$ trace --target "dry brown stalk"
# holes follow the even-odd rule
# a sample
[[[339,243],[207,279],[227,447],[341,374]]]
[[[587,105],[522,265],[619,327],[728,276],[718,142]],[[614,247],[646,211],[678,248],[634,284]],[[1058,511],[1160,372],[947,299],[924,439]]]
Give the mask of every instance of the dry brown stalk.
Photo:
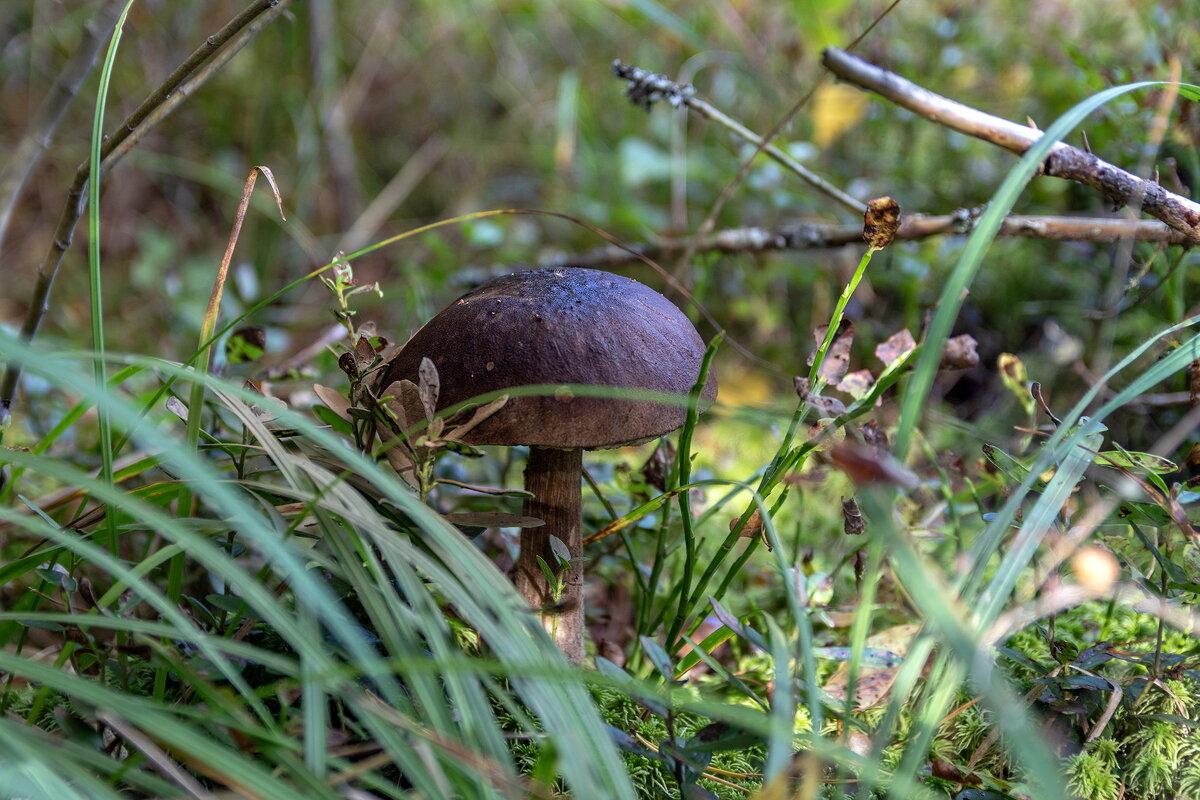
[[[836,48],[827,48],[823,58],[824,65],[838,78],[873,92],[918,115],[949,128],[1004,148],[1020,155],[1042,137],[1040,130],[997,117],[932,92],[900,76]],[[1041,167],[1041,174],[1078,182],[1098,190],[1117,206],[1129,205],[1155,217],[1182,234],[1192,243],[1200,243],[1200,204],[1167,190],[1157,183],[1139,177],[1078,148],[1060,142],[1052,147]]]

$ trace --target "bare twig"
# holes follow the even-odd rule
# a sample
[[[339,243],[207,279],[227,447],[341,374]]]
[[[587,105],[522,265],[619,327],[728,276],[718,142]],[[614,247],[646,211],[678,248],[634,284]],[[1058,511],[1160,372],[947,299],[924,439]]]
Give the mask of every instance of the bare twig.
[[[95,66],[100,50],[111,35],[122,6],[121,0],[108,0],[99,7],[95,15],[85,24],[81,41],[53,84],[47,91],[26,132],[8,154],[8,161],[0,172],[0,248],[1,252],[12,213],[25,185],[39,163],[64,117],[67,109],[76,97],[83,82]]]
[[[1043,135],[1041,131],[991,115],[936,94],[901,77],[836,48],[828,48],[824,54],[824,64],[837,77],[871,91],[921,116],[947,127],[1007,149],[1021,155]],[[1186,236],[1193,243],[1200,242],[1200,204],[1169,191],[1153,181],[1144,180],[1085,151],[1060,142],[1051,149],[1041,168],[1042,174],[1078,182],[1098,190],[1116,205],[1132,205],[1157,218]]]
[[[653,102],[664,101],[675,107],[683,106],[710,120],[716,122],[746,141],[753,144],[774,160],[824,194],[857,215],[865,213],[867,206],[797,162],[781,150],[705,101],[695,96],[695,89],[689,84],[679,84],[664,76],[624,64],[618,60],[612,63],[613,74],[627,82],[626,94],[633,103],[648,108]]]
[[[661,259],[691,249],[695,252],[752,253],[776,251],[834,248],[852,245],[864,246],[861,225],[798,223],[774,229],[751,227],[727,229],[698,239],[672,239],[649,243],[635,243],[627,250],[610,245],[579,253],[559,255],[537,263],[538,267],[582,266],[587,267],[619,266],[639,260],[630,250],[651,259]],[[1034,238],[1050,240],[1106,243],[1129,239],[1137,241],[1177,245],[1191,244],[1193,240],[1157,221],[1086,217],[1033,216],[1013,215],[1004,220],[999,236]],[[964,210],[950,215],[906,215],[895,238],[902,240],[916,240],[937,236],[969,233],[975,217],[972,212]]]
[[[215,34],[210,36],[125,120],[106,138],[101,151],[101,174],[107,171],[140,140],[145,133],[199,87],[215,71],[214,66],[221,64],[248,42],[261,27],[284,11],[292,0],[256,0]],[[23,340],[31,341],[36,335],[41,322],[48,310],[50,293],[66,252],[71,246],[76,225],[83,211],[84,195],[89,176],[88,164],[84,162],[77,169],[49,249],[38,270],[36,284],[21,333]],[[0,384],[0,430],[7,421],[21,370],[18,364],[10,363]]]

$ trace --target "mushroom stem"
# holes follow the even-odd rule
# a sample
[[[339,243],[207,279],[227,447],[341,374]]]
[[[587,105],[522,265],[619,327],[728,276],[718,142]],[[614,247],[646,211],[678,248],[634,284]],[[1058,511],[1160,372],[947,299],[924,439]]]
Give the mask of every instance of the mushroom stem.
[[[544,526],[521,529],[520,551],[516,567],[516,585],[520,594],[532,608],[540,611],[542,623],[571,663],[582,664],[584,655],[584,621],[581,507],[582,450],[531,446],[525,473],[525,487],[533,496],[525,501],[525,514],[544,520]],[[560,579],[564,587],[557,601],[538,562],[539,556]],[[561,540],[570,554],[571,563],[564,571],[551,547],[551,536]]]

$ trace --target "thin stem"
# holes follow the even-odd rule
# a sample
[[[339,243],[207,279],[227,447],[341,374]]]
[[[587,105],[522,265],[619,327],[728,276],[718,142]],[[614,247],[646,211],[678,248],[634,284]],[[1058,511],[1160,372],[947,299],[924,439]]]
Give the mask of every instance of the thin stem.
[[[100,241],[100,179],[90,181],[88,202],[89,224],[88,256],[91,311],[92,345],[95,356],[93,363],[96,384],[102,391],[107,389],[107,366],[105,356],[105,349]],[[104,117],[109,86],[126,18],[134,0],[128,0],[117,21],[105,58],[101,73],[93,122],[89,167],[91,173],[98,176],[103,140]],[[108,407],[97,408],[101,461],[100,479],[106,484],[113,484],[113,445],[111,431],[111,419]],[[105,514],[105,526],[112,553],[116,555],[118,549],[115,516],[111,511]]]
[[[544,520],[542,527],[522,529],[515,579],[518,591],[530,606],[539,611],[543,625],[554,637],[560,649],[571,663],[581,664],[584,657],[584,615],[581,512],[582,506],[582,450],[531,446],[525,473],[525,487],[533,496],[525,501],[524,514]],[[563,566],[554,548],[554,538],[566,546],[570,562]],[[550,569],[558,586],[552,586],[539,563],[539,559]]]

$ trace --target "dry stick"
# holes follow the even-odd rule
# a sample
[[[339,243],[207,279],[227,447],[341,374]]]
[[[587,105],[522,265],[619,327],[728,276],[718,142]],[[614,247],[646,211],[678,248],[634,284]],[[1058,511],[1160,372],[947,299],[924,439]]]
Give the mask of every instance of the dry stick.
[[[630,244],[630,248],[638,254],[653,259],[661,259],[679,252],[755,253],[777,251],[834,248],[852,245],[863,245],[861,225],[847,225],[812,223],[797,223],[773,229],[750,227],[727,229],[707,237],[664,240],[659,242]],[[1012,215],[1004,220],[999,236],[1034,238],[1059,241],[1108,242],[1130,239],[1135,241],[1187,246],[1195,242],[1190,237],[1157,221],[1108,218]],[[944,235],[964,235],[970,232],[974,219],[973,213],[966,210],[949,215],[905,215],[895,238],[901,240],[915,240]],[[615,246],[604,246],[580,253],[560,255],[537,263],[538,267],[582,266],[587,267],[619,266],[639,260],[633,253]]]
[[[692,244],[686,247],[673,274],[679,278],[696,255],[696,243],[715,228],[717,217],[732,197],[737,188],[745,181],[755,160],[760,152],[779,135],[796,114],[808,103],[826,77],[823,72],[812,84],[808,91],[796,101],[757,144],[754,152],[744,160],[737,174],[724,187],[699,228]],[[899,5],[900,0],[895,0],[874,19],[848,46],[847,50],[852,50],[875,29],[877,25]],[[864,214],[865,205],[860,209],[854,209],[857,215]],[[815,187],[824,190],[820,185]]]
[[[983,112],[936,94],[899,76],[836,48],[827,48],[823,58],[824,64],[837,77],[878,94],[918,115],[949,128],[999,146],[1020,155],[1041,138],[1043,132]],[[1187,236],[1191,243],[1200,243],[1200,204],[1169,191],[1153,181],[1144,180],[1087,152],[1060,142],[1052,147],[1041,167],[1041,174],[1078,182],[1099,190],[1117,206],[1134,205]]]
[[[67,109],[77,96],[82,84],[94,67],[101,49],[111,35],[122,7],[122,0],[107,0],[85,25],[81,41],[46,94],[26,132],[9,154],[8,164],[0,171],[0,251],[1,253],[12,213],[24,188],[35,168],[39,164],[63,119]]]
[[[267,23],[278,16],[292,0],[257,0],[197,48],[104,142],[101,153],[101,174],[105,173],[138,142],[145,133],[199,87],[215,70],[204,67],[223,63]],[[49,296],[66,252],[71,246],[76,225],[82,214],[84,194],[89,176],[88,162],[78,166],[48,252],[38,269],[37,280],[21,334],[25,341],[32,341],[49,309]],[[21,372],[19,365],[10,362],[0,383],[0,430],[7,422],[16,388]]]

